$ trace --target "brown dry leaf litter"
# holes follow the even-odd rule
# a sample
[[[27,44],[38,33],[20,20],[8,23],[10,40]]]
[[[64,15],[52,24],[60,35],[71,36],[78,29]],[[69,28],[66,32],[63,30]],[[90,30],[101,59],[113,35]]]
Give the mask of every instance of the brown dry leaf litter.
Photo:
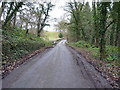
[[[120,66],[110,65],[108,64],[111,64],[104,61],[98,60],[97,60],[92,57],[91,52],[83,48],[79,48],[71,46],[70,47],[75,50],[80,54],[85,57],[87,61],[95,67],[95,69],[99,71],[103,77],[107,79],[113,87],[114,88],[120,88]]]
[[[47,49],[52,48],[54,47],[51,46],[49,47],[45,47],[35,51],[19,59],[14,61],[15,62],[10,62],[5,65],[3,65],[0,67],[1,73],[2,78],[6,77],[10,72],[16,68],[17,68],[22,64],[28,60],[32,57],[39,53],[40,53]]]

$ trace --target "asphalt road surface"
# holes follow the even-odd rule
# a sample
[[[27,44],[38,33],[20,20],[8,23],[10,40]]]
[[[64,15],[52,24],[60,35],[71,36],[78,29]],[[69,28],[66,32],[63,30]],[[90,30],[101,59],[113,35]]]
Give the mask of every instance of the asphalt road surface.
[[[65,45],[65,40],[63,40],[59,43],[53,48],[47,52],[45,52],[42,56],[42,58],[39,54],[31,58],[31,60],[27,60],[30,62],[25,63],[18,68],[12,71],[7,77],[2,80],[3,81],[2,84],[3,88],[111,88],[111,87],[107,81],[102,77],[98,71],[94,69],[94,67],[87,62],[81,55],[77,54],[77,52],[71,49]]]

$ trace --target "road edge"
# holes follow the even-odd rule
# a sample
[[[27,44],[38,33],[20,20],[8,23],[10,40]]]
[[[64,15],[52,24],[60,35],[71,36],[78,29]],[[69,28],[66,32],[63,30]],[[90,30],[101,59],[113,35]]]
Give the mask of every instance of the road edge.
[[[65,45],[72,49],[76,51],[76,52],[84,57],[88,63],[92,65],[101,75],[101,77],[102,75],[104,79],[105,78],[110,84],[113,88],[120,88],[119,85],[120,84],[115,81],[111,79],[111,77],[109,77],[110,79],[108,79],[108,76],[105,72],[103,72],[98,68],[101,68],[90,60],[88,60],[89,58],[88,59],[86,55],[83,55],[82,51],[78,50],[74,47],[67,44]]]
[[[8,65],[2,66],[1,71],[2,72],[0,76],[1,76],[2,80],[3,79],[9,74],[16,68],[17,68],[26,62],[30,60],[30,58],[31,58],[36,55],[38,54],[42,54],[43,53],[47,50],[47,51],[51,49],[52,48],[54,47],[52,46],[48,46],[41,48],[38,50],[36,50],[24,56],[19,59],[18,59],[13,62],[6,64]]]

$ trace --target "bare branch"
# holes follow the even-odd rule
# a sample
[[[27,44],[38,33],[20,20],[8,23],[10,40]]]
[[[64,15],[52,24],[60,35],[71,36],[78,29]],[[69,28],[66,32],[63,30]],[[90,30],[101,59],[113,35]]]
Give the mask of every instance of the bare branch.
[[[105,31],[110,27],[110,25],[114,23],[114,20],[112,21],[106,26]]]

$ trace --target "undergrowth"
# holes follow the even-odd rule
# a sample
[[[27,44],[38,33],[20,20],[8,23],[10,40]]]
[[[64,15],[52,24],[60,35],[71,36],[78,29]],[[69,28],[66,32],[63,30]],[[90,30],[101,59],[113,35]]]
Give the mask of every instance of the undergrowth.
[[[105,61],[109,63],[111,63],[111,65],[120,65],[120,63],[118,63],[118,47],[114,46],[106,45],[106,58],[102,61]],[[100,58],[99,54],[100,56],[99,50],[100,49],[94,46],[96,45],[93,45],[84,41],[80,41],[73,43],[68,43],[71,45],[79,48],[83,48],[91,52],[91,54],[94,58],[99,59]]]
[[[2,41],[2,64],[4,65],[9,62],[12,62],[34,51],[43,47],[51,45],[52,44],[48,41],[42,39],[42,38],[35,36],[37,35],[30,34],[26,35],[25,32],[25,30],[17,29],[13,29],[15,30],[2,30],[2,38],[3,36]]]

